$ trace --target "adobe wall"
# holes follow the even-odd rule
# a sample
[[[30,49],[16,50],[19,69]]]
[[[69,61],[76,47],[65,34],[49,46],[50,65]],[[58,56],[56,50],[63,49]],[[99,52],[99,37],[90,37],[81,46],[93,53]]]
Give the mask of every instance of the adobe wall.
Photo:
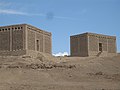
[[[23,50],[23,30],[12,30],[12,50],[14,51],[19,50]]]
[[[35,50],[35,31],[30,30],[26,30],[28,31],[28,33],[27,37],[28,35],[27,39],[28,38],[27,40],[28,44],[27,42],[28,48],[28,50]]]
[[[89,52],[89,56],[100,56],[98,55],[102,56],[115,55],[116,55],[116,37],[114,36],[110,36],[98,34],[94,34],[90,33],[88,35],[89,42],[89,46],[88,44],[89,48],[88,52],[89,50],[88,54]],[[99,43],[102,43],[102,54],[99,50]]]
[[[110,36],[98,34],[92,33],[82,33],[84,34],[73,35],[75,36],[70,36],[70,46],[71,56],[103,56],[103,57],[105,56],[116,55],[116,49],[117,51],[116,46],[116,37],[114,36]],[[99,51],[99,43],[103,44],[102,45],[102,51],[103,52]]]
[[[10,51],[10,30],[6,30],[2,28],[1,27],[0,34],[0,51]]]
[[[71,36],[70,39],[70,46],[71,56],[78,56],[79,55],[78,52],[79,54],[78,49],[79,49],[78,44],[79,44],[78,39],[80,38]]]
[[[117,50],[116,46],[117,48],[116,43],[116,38],[108,38],[108,53],[118,53],[116,52]]]
[[[25,25],[21,24],[22,25],[13,25],[0,27],[0,55],[8,55],[6,54],[11,55],[15,52],[12,53],[12,51],[17,51],[18,52],[18,50],[22,50],[26,49],[25,48]],[[18,54],[22,55],[20,53],[22,52],[20,51],[21,52],[17,54],[20,55]]]
[[[51,54],[52,52],[51,51],[52,47],[51,34],[51,33],[41,30],[33,26],[29,25],[27,25],[27,36],[26,34],[27,41],[26,39],[27,43],[27,50],[33,50],[37,51]],[[37,50],[37,39],[39,42],[39,50]]]
[[[42,52],[44,51],[43,46],[43,34],[41,33],[37,33],[36,31],[36,40],[39,40],[39,46],[40,44],[39,51]],[[36,50],[37,50],[37,49],[36,48]]]
[[[46,32],[45,31],[43,36],[44,38],[44,45],[45,45],[44,49],[45,51],[43,52],[48,53],[52,53],[51,49],[52,51],[52,43],[51,34]]]
[[[87,35],[73,35],[75,36],[71,36],[70,39],[70,43],[71,47],[70,45],[71,51],[71,56],[79,56],[83,57],[88,56],[88,40]]]
[[[51,54],[52,52],[51,53],[52,46],[51,33],[50,33],[46,31],[41,30],[33,26],[26,24],[20,24],[16,25],[13,25],[0,27],[0,55],[23,55],[28,52],[25,51],[30,50],[37,51]],[[37,46],[36,47],[37,41],[40,41],[38,42],[39,48]]]
[[[103,49],[102,47],[102,53],[103,51],[105,56],[106,56],[107,50],[107,38],[99,36],[93,35],[88,35],[89,41],[89,46],[88,44],[89,48],[89,50],[88,51],[90,52],[88,52],[90,57],[91,56],[97,56],[99,53],[99,43],[102,43],[103,47],[102,45]]]

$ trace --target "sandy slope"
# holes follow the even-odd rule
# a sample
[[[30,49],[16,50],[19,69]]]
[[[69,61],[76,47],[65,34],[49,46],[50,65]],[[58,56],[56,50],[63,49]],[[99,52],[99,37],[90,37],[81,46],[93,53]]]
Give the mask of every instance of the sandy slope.
[[[115,57],[93,57],[89,58],[77,57],[56,57],[58,58],[43,55],[36,58],[26,57],[28,56],[22,57],[0,57],[0,90],[120,90],[120,55],[119,55]]]

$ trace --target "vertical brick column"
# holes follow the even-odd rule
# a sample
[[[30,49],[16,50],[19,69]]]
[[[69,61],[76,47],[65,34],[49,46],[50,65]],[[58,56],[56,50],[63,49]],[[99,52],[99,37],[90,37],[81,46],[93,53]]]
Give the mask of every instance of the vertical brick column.
[[[24,40],[25,46],[26,51],[28,48],[28,30],[27,25],[25,25],[25,29],[24,32],[25,30],[24,36],[25,34],[24,38],[25,36],[25,42]]]
[[[35,51],[37,51],[37,44],[36,39],[37,41],[36,36],[36,31],[35,33]]]
[[[87,33],[87,40],[88,52],[87,51],[89,57],[89,35]]]
[[[51,48],[50,54],[52,54],[52,33],[50,37],[51,39],[50,41],[51,43],[50,49]]]
[[[12,51],[12,26],[10,29],[10,51]]]
[[[43,30],[43,52],[45,52],[45,35]]]

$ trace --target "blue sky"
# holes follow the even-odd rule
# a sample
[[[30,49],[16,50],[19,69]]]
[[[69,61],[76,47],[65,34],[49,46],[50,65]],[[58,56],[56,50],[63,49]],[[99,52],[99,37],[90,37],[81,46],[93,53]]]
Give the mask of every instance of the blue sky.
[[[120,50],[120,24],[120,0],[0,0],[0,26],[4,25],[15,24],[27,23],[47,31],[52,32],[52,39],[53,53],[66,52],[70,53],[70,36],[73,35],[82,33],[87,32],[91,32],[103,34],[112,35],[116,35],[117,37],[117,47],[119,52]]]

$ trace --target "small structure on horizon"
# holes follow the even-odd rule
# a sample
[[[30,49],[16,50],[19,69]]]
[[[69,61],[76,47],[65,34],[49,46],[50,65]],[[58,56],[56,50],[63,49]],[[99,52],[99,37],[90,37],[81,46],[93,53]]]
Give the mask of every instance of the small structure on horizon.
[[[117,48],[116,47],[116,36],[111,36],[99,34],[91,33],[84,33],[82,34],[81,34],[70,36],[70,46],[71,56],[78,56],[82,57],[95,56],[105,56],[112,55],[116,55]]]
[[[2,56],[6,55],[5,56],[13,55],[12,56],[16,55],[14,56],[27,55],[34,55],[32,56],[36,55],[36,52],[41,52],[51,54],[52,52],[52,42],[51,38],[52,34],[50,32],[44,31],[40,29],[30,25],[26,24],[19,24],[17,25],[1,26],[0,29],[0,55]]]

